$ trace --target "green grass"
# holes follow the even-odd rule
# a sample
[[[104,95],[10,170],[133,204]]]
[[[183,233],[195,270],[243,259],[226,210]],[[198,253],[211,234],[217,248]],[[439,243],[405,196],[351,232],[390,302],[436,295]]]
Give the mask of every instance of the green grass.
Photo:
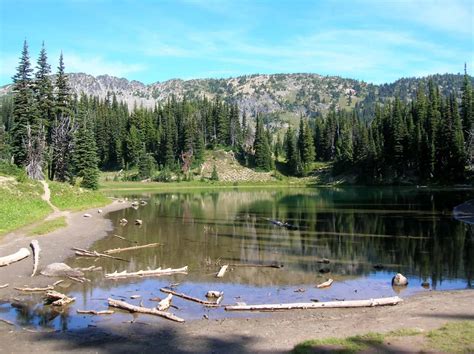
[[[21,227],[38,221],[44,218],[52,211],[48,204],[40,198],[43,193],[42,187],[38,182],[30,181],[22,183],[11,181],[0,183],[0,235],[4,234]]]
[[[52,220],[45,221],[34,228],[29,232],[30,237],[31,236],[36,235],[43,235],[67,226],[67,222],[65,217],[63,216]]]
[[[49,185],[51,192],[51,203],[61,210],[70,210],[74,211],[87,209],[97,207],[104,206],[110,203],[110,200],[102,193],[98,191],[93,191],[72,186],[68,184],[50,181]]]
[[[474,321],[463,321],[461,322],[450,322],[438,329],[425,333],[419,329],[402,329],[386,333],[372,333],[344,338],[332,338],[308,340],[297,345],[293,348],[293,353],[298,354],[314,353],[321,349],[330,350],[336,353],[354,353],[367,350],[373,347],[383,350],[386,339],[397,337],[422,336],[426,343],[426,347],[412,348],[419,351],[428,350],[457,353],[470,353],[474,352]]]
[[[461,322],[452,322],[445,325],[438,329],[432,331],[427,334],[427,337],[429,341],[429,346],[433,349],[444,352],[465,353],[470,353],[474,352],[474,321],[463,321]]]
[[[383,344],[384,336],[379,333],[369,333],[367,334],[344,338],[333,338],[309,340],[299,344],[294,348],[293,353],[300,354],[312,353],[317,352],[317,347],[332,347],[331,350],[336,353],[355,353],[366,349],[370,346],[378,346]]]

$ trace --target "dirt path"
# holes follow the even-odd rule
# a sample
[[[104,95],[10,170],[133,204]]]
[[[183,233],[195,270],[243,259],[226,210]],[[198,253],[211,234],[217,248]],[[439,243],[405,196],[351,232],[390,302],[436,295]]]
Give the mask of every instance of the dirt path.
[[[473,306],[474,292],[470,290],[462,291],[436,292],[415,296],[407,299],[400,305],[380,308],[304,310],[275,313],[258,317],[250,317],[214,320],[198,320],[179,324],[145,315],[129,316],[133,322],[114,323],[110,317],[97,319],[95,327],[61,332],[53,332],[33,333],[22,330],[12,330],[11,326],[0,322],[0,352],[10,353],[17,352],[69,352],[94,353],[132,353],[136,352],[165,353],[277,353],[288,352],[296,344],[308,339],[332,337],[343,337],[366,333],[370,331],[385,332],[399,329],[416,328],[426,331],[437,328],[449,321],[469,320],[474,322],[474,311]],[[390,352],[395,353],[403,351],[417,352],[422,348],[413,343],[399,342],[395,341],[371,352]]]

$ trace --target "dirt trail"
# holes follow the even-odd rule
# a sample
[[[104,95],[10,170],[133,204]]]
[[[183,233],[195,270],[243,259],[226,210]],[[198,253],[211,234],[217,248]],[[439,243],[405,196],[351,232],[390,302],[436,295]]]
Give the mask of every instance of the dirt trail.
[[[51,201],[51,192],[48,184],[45,180],[41,180],[40,183],[42,184],[44,189],[44,193],[41,198],[53,209],[53,212],[46,217],[44,221],[52,220],[60,217],[65,216],[68,222],[69,222],[68,217],[71,213],[67,211],[60,211]]]

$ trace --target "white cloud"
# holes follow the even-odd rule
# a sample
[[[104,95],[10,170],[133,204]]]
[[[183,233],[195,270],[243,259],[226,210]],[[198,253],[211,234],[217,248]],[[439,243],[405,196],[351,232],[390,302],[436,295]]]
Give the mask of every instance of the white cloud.
[[[82,72],[96,76],[98,75],[107,74],[119,77],[126,77],[131,74],[146,70],[146,66],[142,64],[133,64],[125,63],[121,61],[107,60],[100,56],[85,56],[72,53],[64,53],[64,60],[67,72]]]

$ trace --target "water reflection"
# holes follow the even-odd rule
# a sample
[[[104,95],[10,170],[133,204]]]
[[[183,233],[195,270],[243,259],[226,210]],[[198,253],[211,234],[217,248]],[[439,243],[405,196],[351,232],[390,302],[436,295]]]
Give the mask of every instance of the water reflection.
[[[338,299],[361,299],[390,296],[400,291],[403,296],[430,289],[472,288],[474,245],[473,226],[454,219],[452,212],[454,206],[474,197],[472,190],[435,190],[408,188],[323,188],[318,189],[302,189],[197,191],[177,193],[138,194],[127,197],[147,200],[147,205],[115,212],[109,216],[116,228],[109,236],[97,242],[92,248],[99,251],[132,245],[112,235],[117,234],[140,244],[159,242],[163,246],[120,253],[129,263],[107,259],[73,258],[67,263],[77,267],[101,266],[105,271],[85,274],[92,282],[70,287],[69,292],[78,299],[68,312],[58,313],[33,301],[27,309],[0,307],[0,312],[8,311],[10,317],[23,325],[47,326],[58,329],[79,328],[102,321],[131,319],[129,314],[114,315],[113,319],[93,319],[75,314],[76,309],[105,310],[109,296],[130,301],[130,295],[139,294],[145,306],[157,306],[148,299],[163,295],[159,289],[172,283],[179,283],[178,290],[200,298],[209,290],[225,291],[225,305],[238,301],[250,303],[309,301],[314,298],[324,301]],[[190,271],[188,276],[179,275],[163,278],[104,280],[104,272],[129,271],[161,267],[181,267],[188,264]],[[221,309],[209,309],[177,298],[178,314],[186,319],[199,318],[205,314],[215,317],[242,316],[237,313],[227,314]],[[215,277],[219,264],[284,264],[283,268],[231,267],[222,280]],[[402,272],[411,281],[406,289],[393,289],[389,283],[396,272]],[[336,281],[330,288],[322,290],[314,286],[330,277]],[[121,218],[143,220],[143,226],[118,224]],[[269,220],[278,220],[293,225],[294,229],[277,226]],[[322,263],[322,259],[329,259],[331,263]]]

